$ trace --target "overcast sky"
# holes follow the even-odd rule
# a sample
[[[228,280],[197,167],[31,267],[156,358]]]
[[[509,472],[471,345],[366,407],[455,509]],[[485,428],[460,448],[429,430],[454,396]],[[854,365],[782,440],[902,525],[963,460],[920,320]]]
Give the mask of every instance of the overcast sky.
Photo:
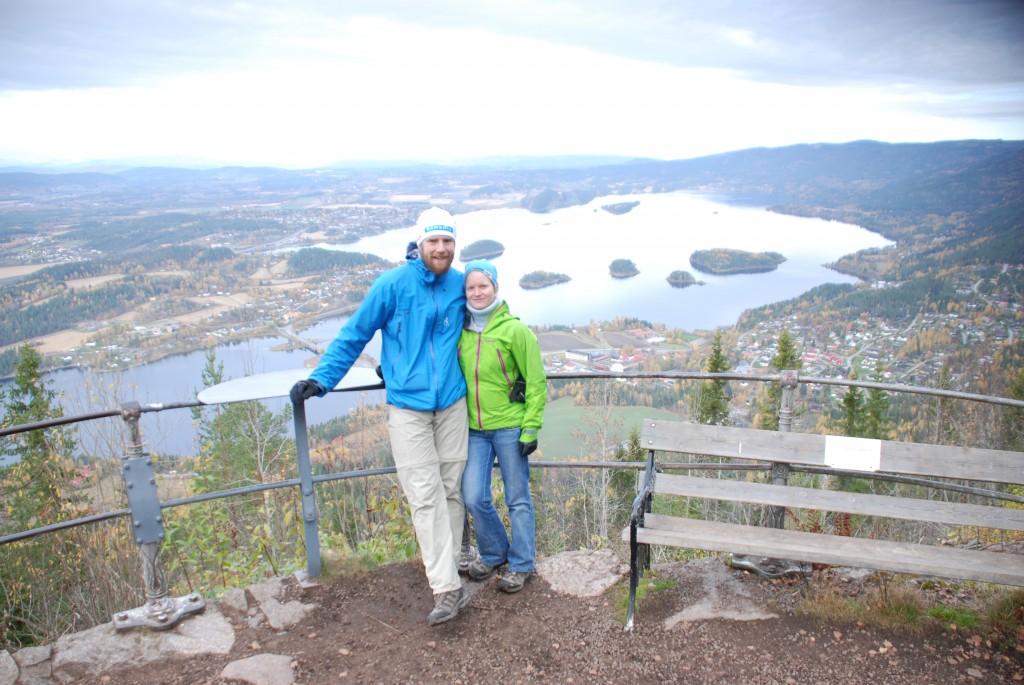
[[[1015,0],[241,0],[0,0],[0,163],[126,159],[311,167],[347,160],[455,160],[496,155],[618,155],[678,159],[752,147],[868,139],[909,142],[978,138],[1024,139],[1024,1]]]

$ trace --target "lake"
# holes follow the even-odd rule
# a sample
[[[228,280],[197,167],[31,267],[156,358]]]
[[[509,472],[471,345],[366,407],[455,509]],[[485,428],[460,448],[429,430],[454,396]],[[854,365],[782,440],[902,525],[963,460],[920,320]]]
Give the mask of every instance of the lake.
[[[744,310],[797,296],[820,284],[856,281],[822,266],[859,249],[889,245],[885,238],[857,226],[777,214],[756,207],[728,205],[721,199],[686,192],[599,198],[589,204],[539,215],[516,209],[486,210],[457,215],[457,249],[483,238],[503,243],[506,252],[496,259],[500,295],[509,301],[512,313],[531,325],[552,324],[581,325],[626,315],[689,330],[731,326]],[[117,372],[96,373],[75,368],[48,373],[67,415],[117,408],[129,398],[144,404],[190,401],[200,388],[206,353],[200,350]],[[217,346],[216,359],[224,364],[225,379],[301,367],[313,356],[307,351],[273,351],[288,340],[271,336]],[[780,252],[788,259],[774,272],[723,277],[701,274],[688,266],[691,251],[716,247]],[[144,413],[140,423],[147,451],[182,455],[195,451],[196,432],[189,410]],[[383,400],[383,392],[337,393],[307,403],[307,419],[312,425],[346,413],[361,402],[376,403]],[[403,228],[353,243],[326,248],[372,253],[399,262],[413,233]],[[124,448],[119,439],[110,441],[124,422],[117,418],[91,422],[97,426],[83,430],[82,443],[91,452],[120,457]],[[538,290],[522,290],[517,283],[521,276],[535,269],[568,274],[572,282]],[[335,336],[346,317],[326,320],[297,333],[324,346]],[[612,279],[607,267],[616,258],[632,259],[642,273],[627,280]],[[664,279],[674,270],[688,270],[706,285],[675,289]],[[602,205],[636,200],[641,204],[625,215],[614,215],[601,209]],[[284,399],[267,401],[268,407],[277,412],[286,405]],[[379,359],[379,338],[366,351]]]
[[[79,368],[61,369],[44,374],[51,388],[59,395],[59,402],[66,415],[77,415],[118,408],[126,401],[134,400],[144,405],[193,401],[202,386],[202,373],[206,363],[206,350],[167,357],[151,363],[119,370],[98,372]],[[284,337],[260,337],[241,342],[220,344],[215,349],[216,360],[223,364],[224,380],[275,371],[302,368],[315,356],[307,350],[272,349],[291,343]],[[193,454],[196,449],[196,431],[190,409],[174,409],[157,412],[145,412],[139,420],[146,451],[166,454]],[[118,417],[79,423],[80,445],[90,453],[119,458],[124,452],[124,421]],[[324,398],[315,398],[306,403],[307,423],[313,425],[343,415],[361,403],[376,404],[384,401],[384,391],[336,392]],[[303,337],[325,347],[349,317],[333,317],[301,332]],[[280,412],[289,401],[285,398],[264,400],[270,410]],[[380,355],[379,333],[367,346],[366,353],[377,359]]]
[[[537,215],[521,209],[486,210],[456,215],[457,250],[483,238],[502,242],[506,252],[492,260],[498,269],[499,294],[509,302],[511,312],[529,325],[559,324],[584,326],[592,322],[628,316],[687,330],[706,329],[733,325],[744,310],[792,298],[824,283],[853,283],[857,280],[822,266],[861,249],[886,246],[891,242],[863,228],[842,223],[777,214],[758,207],[728,205],[709,197],[687,193],[663,193],[599,198],[586,205]],[[717,247],[780,252],[788,259],[775,272],[722,276],[699,273],[688,264],[693,250]],[[412,235],[411,229],[401,229],[341,245],[319,245],[329,249],[370,253],[399,262]],[[524,290],[517,284],[523,275],[537,269],[569,275],[571,282],[537,290]],[[632,259],[641,273],[629,279],[611,278],[608,265],[616,258]],[[687,270],[706,285],[681,288],[671,287],[665,279],[674,270]],[[615,215],[601,209],[601,205],[638,200],[639,205],[624,215]]]

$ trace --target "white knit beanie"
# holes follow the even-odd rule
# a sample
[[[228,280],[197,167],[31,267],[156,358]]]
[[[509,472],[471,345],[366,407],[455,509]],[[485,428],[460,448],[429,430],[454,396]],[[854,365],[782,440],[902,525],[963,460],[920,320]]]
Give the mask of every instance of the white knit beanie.
[[[430,207],[421,213],[416,223],[416,243],[418,247],[426,238],[437,235],[450,237],[454,241],[456,237],[455,223],[451,214],[445,210],[438,207]]]

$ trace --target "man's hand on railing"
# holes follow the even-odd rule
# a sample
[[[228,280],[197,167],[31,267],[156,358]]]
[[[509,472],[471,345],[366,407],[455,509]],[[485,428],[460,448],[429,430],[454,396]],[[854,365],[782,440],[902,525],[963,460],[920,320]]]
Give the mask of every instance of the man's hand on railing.
[[[305,379],[297,382],[291,389],[289,394],[292,404],[300,404],[311,397],[319,395],[323,393],[323,388],[317,381],[310,379]]]

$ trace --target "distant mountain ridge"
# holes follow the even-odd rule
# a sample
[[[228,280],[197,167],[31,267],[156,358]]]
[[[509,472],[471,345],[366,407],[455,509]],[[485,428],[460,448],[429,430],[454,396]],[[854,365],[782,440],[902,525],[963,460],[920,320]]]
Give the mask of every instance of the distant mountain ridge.
[[[1024,204],[1024,141],[966,140],[929,143],[885,143],[870,141],[750,149],[684,160],[664,161],[641,159],[585,166],[586,157],[552,158],[547,168],[540,157],[527,169],[526,158],[508,158],[517,162],[498,166],[418,164],[358,168],[291,170],[268,167],[228,167],[193,169],[174,167],[140,167],[117,172],[38,173],[23,171],[0,173],[0,200],[63,204],[68,195],[86,197],[98,208],[210,212],[209,208],[243,203],[343,201],[356,197],[361,202],[392,204],[395,196],[446,198],[453,212],[468,211],[480,205],[521,207],[537,214],[586,203],[599,196],[678,191],[716,192],[729,196],[730,201],[765,205],[780,212],[856,223],[902,243],[919,239],[920,218],[967,213],[972,219],[945,238],[964,247],[978,238],[995,239],[1000,253],[1011,260],[1024,253],[1020,229]],[[395,205],[401,209],[395,222],[408,221],[426,204],[409,201]],[[29,217],[19,211],[0,216],[0,232],[14,220],[22,230]],[[979,255],[992,253],[995,247],[975,244],[969,248]]]
[[[570,157],[560,158],[512,158],[451,165],[382,162],[377,165],[298,170],[235,166],[195,169],[176,167],[138,167],[113,173],[87,172],[55,173],[51,171],[0,171],[0,194],[65,185],[100,189],[128,185],[141,186],[156,182],[170,188],[207,184],[255,184],[265,191],[289,192],[313,189],[336,182],[358,182],[388,174],[413,176],[397,186],[436,187],[436,179],[458,175],[461,180],[502,189],[532,191],[531,199],[546,192],[551,202],[560,205],[571,195],[592,197],[599,195],[641,191],[646,183],[657,192],[673,190],[712,190],[735,193],[760,202],[783,203],[812,201],[824,205],[854,198],[868,206],[883,209],[897,189],[933,201],[952,186],[955,193],[944,198],[947,204],[976,208],[990,202],[1006,200],[1005,192],[1020,194],[1020,175],[1024,165],[1024,141],[967,140],[930,143],[883,143],[868,140],[837,144],[805,144],[774,148],[756,148],[689,159],[666,161],[639,159],[606,162],[607,158]],[[552,209],[541,202],[527,208],[541,212]]]

